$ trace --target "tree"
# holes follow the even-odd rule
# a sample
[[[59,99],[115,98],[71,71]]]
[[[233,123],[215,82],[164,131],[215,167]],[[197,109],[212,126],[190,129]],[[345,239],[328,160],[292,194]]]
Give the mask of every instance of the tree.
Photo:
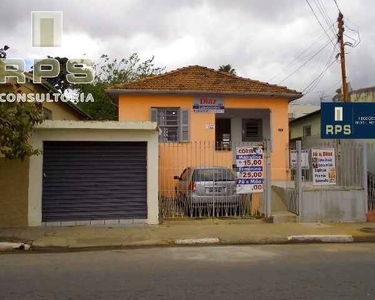
[[[41,153],[38,149],[34,149],[29,143],[29,138],[35,126],[43,121],[42,103],[15,102],[0,102],[0,153],[4,155],[6,159],[19,159],[23,160],[27,157]],[[14,93],[14,91],[21,93],[16,84],[9,84],[5,85],[0,85],[0,93],[8,94],[10,92]],[[0,49],[0,54],[1,58],[6,58],[6,53],[4,52],[10,48],[6,46]],[[0,58],[0,64],[4,62]]]
[[[236,75],[236,70],[232,68],[233,67],[229,64],[225,65],[220,65],[218,70],[222,72],[225,72],[231,74]]]
[[[94,102],[81,102],[77,105],[90,115],[94,120],[117,120],[117,107],[105,91],[108,88],[119,83],[126,83],[159,74],[163,72],[165,68],[155,67],[153,62],[154,58],[153,57],[142,62],[137,54],[135,53],[126,59],[111,59],[106,55],[102,55],[99,62],[94,65],[95,77],[93,84],[85,84],[76,86],[77,92],[88,94],[91,93],[94,99]]]
[[[47,81],[55,88],[59,91],[63,93],[66,90],[73,87],[73,85],[66,80],[66,75],[68,74],[66,68],[66,64],[68,60],[68,58],[64,57],[54,57],[55,59],[59,61],[60,65],[60,72],[58,76],[56,77],[51,78],[47,78]],[[49,58],[54,58],[50,56],[46,56]]]
[[[154,64],[154,57],[141,62],[139,57],[137,53],[134,53],[127,59],[124,58],[120,60],[116,59],[110,60],[109,56],[103,54],[101,57],[102,62],[97,63],[95,66],[96,76],[96,80],[105,84],[108,86],[114,85],[118,83],[126,83],[138,80],[144,78],[160,74],[165,70],[165,68],[155,67]]]
[[[4,155],[6,159],[19,159],[23,160],[27,157],[40,154],[39,149],[34,149],[29,143],[29,138],[35,126],[43,122],[42,103],[15,102],[0,102],[0,153]],[[0,93],[5,91],[0,89]]]
[[[117,107],[104,90],[118,83],[126,83],[162,73],[166,68],[154,67],[154,57],[141,62],[138,54],[134,53],[128,58],[118,59],[110,59],[108,55],[102,55],[97,63],[93,67],[95,71],[95,78],[93,83],[89,84],[83,84],[77,85],[69,83],[66,79],[67,72],[66,65],[68,58],[64,57],[53,57],[60,62],[60,74],[54,78],[45,78],[45,80],[55,88],[62,93],[67,92],[90,94],[94,97],[94,102],[80,102],[76,104],[87,113],[95,120],[117,120]],[[52,58],[50,55],[48,58]]]
[[[117,113],[117,108],[113,101],[107,94],[105,90],[107,86],[104,83],[98,82],[97,83],[86,85],[80,85],[78,91],[87,95],[91,93],[94,99],[94,102],[82,102],[78,103],[78,106],[95,120],[118,120]]]
[[[58,76],[54,77],[45,78],[46,81],[50,84],[58,91],[62,93],[66,90],[73,88],[73,84],[69,83],[66,79],[66,75],[68,74],[66,68],[66,64],[68,60],[68,58],[64,57],[55,57],[47,56],[47,58],[53,58],[59,61],[60,67],[60,71]],[[48,67],[46,66],[42,66],[41,69],[48,69]],[[30,73],[33,73],[33,70],[31,70]]]

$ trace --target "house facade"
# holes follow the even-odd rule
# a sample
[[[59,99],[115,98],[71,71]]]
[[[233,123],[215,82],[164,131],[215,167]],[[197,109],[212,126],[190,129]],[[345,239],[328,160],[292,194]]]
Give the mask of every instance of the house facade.
[[[300,140],[305,137],[313,136],[320,137],[321,128],[321,124],[320,109],[295,119],[291,120],[289,123],[290,141],[294,143],[296,140]]]
[[[286,149],[289,141],[288,112],[288,105],[290,101],[300,98],[302,94],[294,90],[283,87],[236,76],[200,66],[190,66],[160,75],[125,84],[119,84],[107,90],[112,99],[118,103],[119,111],[119,121],[152,121],[157,122],[159,129],[159,167],[166,171],[158,176],[166,179],[160,188],[165,190],[173,188],[173,175],[178,175],[185,167],[200,165],[210,166],[215,165],[225,165],[232,168],[235,163],[235,149],[236,145],[255,144],[261,144],[266,140],[270,140],[272,151],[271,157],[272,169],[272,180],[285,180],[287,176],[288,161]]]
[[[348,101],[351,102],[375,102],[375,87],[373,86],[374,87],[369,87],[355,90],[351,90],[348,94]],[[333,101],[334,102],[341,102],[343,101],[342,97],[341,90],[338,90],[338,93],[334,96]]]

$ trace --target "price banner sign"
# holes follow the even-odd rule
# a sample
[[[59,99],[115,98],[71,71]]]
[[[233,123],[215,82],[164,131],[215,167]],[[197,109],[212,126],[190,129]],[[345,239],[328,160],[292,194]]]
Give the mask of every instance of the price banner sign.
[[[236,190],[237,194],[256,193],[263,192],[264,188],[264,178],[263,155],[263,151],[262,147],[256,146],[244,146],[236,148],[236,155],[237,177],[237,181]]]

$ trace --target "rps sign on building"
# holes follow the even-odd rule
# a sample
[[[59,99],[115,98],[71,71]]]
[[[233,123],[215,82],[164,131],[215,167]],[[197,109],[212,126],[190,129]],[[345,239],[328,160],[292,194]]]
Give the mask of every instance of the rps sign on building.
[[[258,193],[263,192],[264,180],[263,152],[262,147],[254,146],[246,146],[242,147],[237,147],[236,150],[237,181],[236,190],[237,194]]]
[[[210,97],[195,97],[193,100],[193,111],[196,113],[224,113],[224,108],[225,110],[224,103],[224,99],[220,98]]]
[[[321,139],[375,139],[375,103],[321,103]]]

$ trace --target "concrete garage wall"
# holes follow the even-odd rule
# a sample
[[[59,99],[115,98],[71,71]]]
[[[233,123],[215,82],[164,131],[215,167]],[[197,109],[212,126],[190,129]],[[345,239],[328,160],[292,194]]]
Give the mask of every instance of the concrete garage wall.
[[[22,161],[18,160],[7,160],[3,157],[0,157],[0,227],[23,227],[28,225],[28,195],[29,173],[29,160]]]
[[[324,189],[316,190],[318,189],[307,189],[303,191],[303,200],[299,221],[304,222],[361,222],[366,221],[366,205],[365,191],[362,189],[344,189],[339,187]]]
[[[159,220],[158,215],[158,134],[156,123],[148,122],[102,122],[88,121],[84,122],[80,121],[45,121],[36,130],[31,139],[31,143],[34,148],[43,150],[43,142],[48,141],[147,141],[147,208],[148,210],[146,223],[151,224],[158,224]],[[42,226],[42,185],[43,155],[40,156],[34,156],[30,158],[30,168],[29,189],[28,194],[29,198],[28,207],[28,226]]]

